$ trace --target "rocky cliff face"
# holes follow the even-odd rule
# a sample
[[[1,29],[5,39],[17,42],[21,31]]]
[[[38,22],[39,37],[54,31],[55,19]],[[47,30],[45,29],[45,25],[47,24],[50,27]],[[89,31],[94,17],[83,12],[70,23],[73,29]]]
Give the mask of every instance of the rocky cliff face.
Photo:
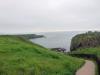
[[[72,38],[71,45],[70,50],[71,48],[71,51],[75,50],[79,48],[93,47],[100,46],[100,32],[93,32],[89,31],[89,32],[83,34],[79,34]]]

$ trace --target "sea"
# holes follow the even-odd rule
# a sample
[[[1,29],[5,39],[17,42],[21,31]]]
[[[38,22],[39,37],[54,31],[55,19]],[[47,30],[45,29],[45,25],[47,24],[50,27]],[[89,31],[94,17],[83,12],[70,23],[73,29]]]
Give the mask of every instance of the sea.
[[[60,32],[41,32],[36,34],[40,35],[44,35],[44,37],[40,38],[30,39],[31,41],[38,44],[47,48],[62,48],[66,49],[66,52],[69,52],[70,50],[71,41],[74,36],[78,34],[84,33],[87,31],[62,31]]]

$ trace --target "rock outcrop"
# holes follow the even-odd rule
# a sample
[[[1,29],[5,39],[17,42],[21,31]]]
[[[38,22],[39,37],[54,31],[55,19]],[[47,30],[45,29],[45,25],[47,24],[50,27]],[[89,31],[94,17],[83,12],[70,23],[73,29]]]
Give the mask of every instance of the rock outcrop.
[[[66,49],[64,48],[53,48],[50,50],[54,51],[61,52],[66,52]]]

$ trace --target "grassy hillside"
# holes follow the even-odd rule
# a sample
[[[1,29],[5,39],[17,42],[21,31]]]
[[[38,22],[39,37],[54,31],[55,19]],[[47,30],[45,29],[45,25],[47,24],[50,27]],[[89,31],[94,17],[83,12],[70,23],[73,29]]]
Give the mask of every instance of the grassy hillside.
[[[87,54],[94,54],[98,56],[99,58],[100,56],[100,47],[93,47],[89,48],[81,48],[75,51],[72,52],[75,53],[79,53],[82,54],[80,53],[84,54],[82,53]]]
[[[79,59],[64,55],[60,53],[53,52],[47,49],[35,44],[33,44],[30,42],[26,40],[16,36],[0,36],[0,75],[74,75],[74,73],[84,62],[84,60]]]

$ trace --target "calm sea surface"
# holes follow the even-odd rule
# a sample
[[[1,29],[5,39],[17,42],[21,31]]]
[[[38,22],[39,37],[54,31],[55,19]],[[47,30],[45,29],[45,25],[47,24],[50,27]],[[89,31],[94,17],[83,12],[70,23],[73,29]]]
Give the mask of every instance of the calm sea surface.
[[[67,31],[65,32],[48,32],[44,33],[40,33],[38,34],[46,36],[42,38],[31,39],[31,41],[41,45],[47,48],[65,48],[67,52],[70,51],[70,46],[72,37],[73,37],[78,34],[86,32],[84,31]]]

